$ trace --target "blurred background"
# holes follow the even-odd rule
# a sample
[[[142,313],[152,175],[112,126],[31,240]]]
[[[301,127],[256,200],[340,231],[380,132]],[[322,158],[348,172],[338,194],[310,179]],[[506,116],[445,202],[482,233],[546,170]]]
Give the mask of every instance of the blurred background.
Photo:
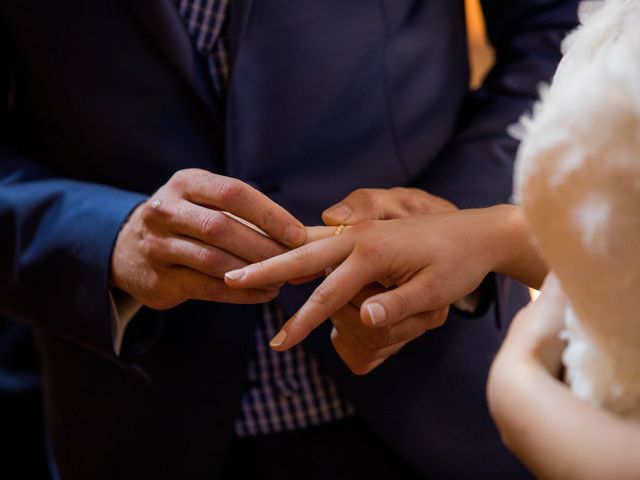
[[[465,0],[467,16],[467,26],[468,32],[471,73],[471,87],[475,89],[479,87],[494,61],[494,52],[487,40],[484,21],[480,5],[479,0]]]

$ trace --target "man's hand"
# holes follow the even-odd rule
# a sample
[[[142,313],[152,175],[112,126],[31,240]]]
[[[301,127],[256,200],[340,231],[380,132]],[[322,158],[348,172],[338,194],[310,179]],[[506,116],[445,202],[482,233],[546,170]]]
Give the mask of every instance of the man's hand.
[[[158,309],[170,308],[190,299],[232,303],[263,303],[276,297],[280,284],[261,285],[258,289],[236,290],[228,288],[223,281],[224,273],[284,253],[291,247],[301,245],[306,239],[306,231],[299,221],[264,195],[241,181],[195,169],[178,171],[151,199],[134,210],[118,236],[112,256],[111,269],[112,284],[146,306]],[[264,231],[266,236],[223,212],[228,212]]]
[[[373,327],[362,322],[360,312],[362,304],[369,298],[387,291],[382,285],[375,283],[365,287],[344,307],[331,316],[331,320],[334,326],[331,337],[335,350],[352,372],[358,375],[367,374],[383,363],[390,357],[400,351],[406,344],[420,336],[429,330],[439,327],[445,322],[448,312],[448,307],[429,312],[418,313],[386,326]]]
[[[325,225],[336,226],[341,224],[352,225],[369,220],[385,220],[420,215],[451,212],[457,210],[457,207],[445,199],[430,194],[420,189],[399,187],[388,189],[359,189],[353,192],[340,202],[324,211],[322,217]]]

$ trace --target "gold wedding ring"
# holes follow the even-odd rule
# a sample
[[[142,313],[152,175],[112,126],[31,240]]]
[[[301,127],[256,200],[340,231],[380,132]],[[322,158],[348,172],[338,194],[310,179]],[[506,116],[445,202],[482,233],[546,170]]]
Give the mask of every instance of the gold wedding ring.
[[[337,227],[335,233],[334,231],[334,236],[339,236],[345,228],[345,225],[342,224]]]

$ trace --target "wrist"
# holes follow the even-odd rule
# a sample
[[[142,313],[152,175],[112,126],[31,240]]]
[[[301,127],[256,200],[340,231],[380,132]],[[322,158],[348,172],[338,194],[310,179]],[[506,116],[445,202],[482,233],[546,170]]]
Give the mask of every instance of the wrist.
[[[493,253],[492,271],[509,276],[533,288],[539,288],[547,273],[548,269],[531,242],[529,227],[522,208],[518,206],[504,204],[486,208],[491,216],[489,227],[495,232],[492,236],[493,244],[490,248]]]
[[[518,255],[518,248],[520,247],[522,232],[526,230],[523,217],[518,207],[510,205],[497,205],[477,210],[480,214],[478,223],[479,231],[477,237],[483,239],[483,249],[487,255],[487,260],[490,271],[508,274],[510,269]]]

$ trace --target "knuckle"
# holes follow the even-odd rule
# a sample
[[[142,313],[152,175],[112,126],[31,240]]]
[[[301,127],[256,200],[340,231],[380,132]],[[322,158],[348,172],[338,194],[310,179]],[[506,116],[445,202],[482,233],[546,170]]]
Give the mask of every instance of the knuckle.
[[[224,287],[220,283],[215,281],[212,279],[207,278],[202,281],[202,285],[205,290],[211,295],[217,298],[224,293]]]
[[[335,291],[332,287],[328,286],[324,284],[319,285],[312,294],[309,299],[310,302],[320,305],[327,305],[335,295]]]
[[[389,298],[393,305],[396,314],[399,319],[406,317],[410,307],[409,301],[407,300],[405,296],[391,291],[389,294]]]
[[[197,172],[197,169],[188,168],[190,169],[185,169],[179,170],[174,173],[167,184],[176,189],[182,190],[186,187]]]
[[[226,177],[220,177],[218,181],[216,196],[221,203],[225,205],[232,205],[242,199],[244,190],[243,185],[240,181]]]
[[[417,190],[405,187],[400,187],[396,186],[389,189],[390,192],[401,195],[404,195],[413,190]]]
[[[260,227],[264,228],[270,225],[276,216],[276,210],[274,206],[269,206],[264,209],[261,214],[259,219],[260,223]]]
[[[392,345],[394,341],[393,329],[391,328],[385,328],[379,333],[380,337],[380,343],[379,343],[382,348],[385,348]]]
[[[217,211],[211,211],[202,221],[201,230],[207,238],[214,238],[224,236],[228,232],[229,224],[229,219],[225,214]]]
[[[219,251],[201,247],[197,253],[197,260],[198,264],[204,267],[206,271],[215,271],[221,267],[224,260],[224,254]]]
[[[147,235],[140,241],[140,249],[144,257],[151,259],[156,259],[163,256],[164,252],[164,247],[163,243],[159,238],[154,235]]]
[[[141,207],[140,212],[140,218],[145,225],[161,222],[166,224],[172,215],[171,207],[165,202],[161,203],[157,206],[152,206],[150,201],[146,201]]]
[[[196,224],[201,220],[201,215],[196,207],[192,204],[188,202],[181,202],[177,210],[179,214],[175,216],[179,217],[190,224]]]
[[[147,201],[139,207],[140,218],[144,224],[149,224],[154,218],[157,214],[157,211],[151,205],[149,201]]]
[[[356,223],[355,225],[351,225],[349,230],[344,234],[348,233],[359,236],[365,235],[371,228],[371,220],[366,220]]]
[[[376,204],[376,198],[378,194],[378,191],[373,189],[367,188],[360,188],[355,190],[353,196],[365,205],[370,206]]]
[[[359,229],[365,232],[365,237],[356,246],[354,250],[369,262],[374,265],[381,261],[386,255],[386,248],[384,244],[369,236],[369,233],[373,227],[373,224],[369,224],[369,222],[363,222],[363,226]]]
[[[300,265],[304,265],[308,263],[311,257],[311,254],[308,246],[304,245],[291,251],[294,260],[296,264]]]
[[[222,297],[224,290],[222,286],[212,278],[203,277],[199,282],[199,286],[200,290],[204,293],[206,297],[212,300],[216,300]]]

